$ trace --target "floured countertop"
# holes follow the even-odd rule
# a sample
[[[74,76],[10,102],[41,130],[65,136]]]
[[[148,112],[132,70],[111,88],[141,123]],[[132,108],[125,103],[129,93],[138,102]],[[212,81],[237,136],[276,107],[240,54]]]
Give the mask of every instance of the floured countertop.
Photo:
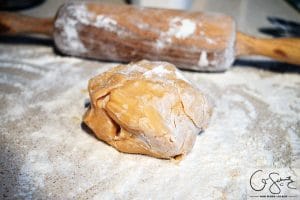
[[[0,44],[0,112],[1,116],[0,133],[0,198],[15,199],[211,199],[247,199],[248,170],[264,168],[289,168],[296,175],[300,173],[300,70],[293,70],[282,73],[254,67],[236,66],[224,73],[206,73],[182,72],[187,79],[200,87],[214,102],[214,112],[209,128],[198,136],[192,152],[180,163],[139,155],[132,155],[121,153],[97,139],[85,130],[81,124],[88,98],[87,83],[90,78],[117,65],[113,63],[107,63],[62,56],[54,52],[52,46],[36,45],[28,45]]]
[[[225,195],[231,197],[242,196],[246,194],[247,181],[245,175],[248,169],[260,167],[284,167],[299,168],[300,140],[299,136],[300,84],[299,74],[283,74],[260,70],[253,68],[234,68],[225,73],[207,74],[184,72],[185,77],[205,90],[214,101],[215,108],[210,127],[203,133],[199,135],[192,151],[180,164],[139,155],[129,155],[118,152],[113,148],[99,141],[80,127],[82,116],[86,109],[85,104],[88,99],[86,87],[89,78],[116,65],[91,61],[85,61],[75,58],[62,57],[53,53],[50,47],[37,47],[33,50],[18,46],[18,51],[14,48],[1,48],[0,82],[1,98],[1,175],[2,181],[1,193],[10,197],[47,198],[107,198],[126,199],[150,197],[154,199],[165,199],[171,197],[181,199],[185,197],[196,198],[204,195],[213,198],[220,198]],[[18,62],[14,61],[17,56]]]

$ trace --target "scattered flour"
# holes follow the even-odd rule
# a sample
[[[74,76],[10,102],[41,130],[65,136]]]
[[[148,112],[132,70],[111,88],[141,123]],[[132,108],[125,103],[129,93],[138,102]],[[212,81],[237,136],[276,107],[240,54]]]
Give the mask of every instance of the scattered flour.
[[[18,194],[14,197],[33,198],[33,194],[39,189],[39,190],[45,187],[45,180],[46,176],[51,174],[52,171],[53,173],[53,166],[49,159],[47,152],[40,150],[31,150],[27,155],[25,162],[22,166],[20,171],[20,175],[18,178],[18,185],[22,187],[18,187]]]
[[[214,110],[211,123],[207,130],[198,136],[192,152],[179,164],[140,155],[131,155],[120,153],[113,148],[99,141],[82,129],[80,125],[83,113],[85,112],[84,103],[88,96],[86,89],[88,80],[95,75],[111,68],[115,64],[110,64],[58,56],[53,53],[51,48],[39,47],[19,47],[15,49],[0,44],[0,58],[5,60],[0,65],[1,74],[0,78],[1,98],[0,110],[1,114],[0,136],[1,144],[1,177],[5,181],[6,187],[0,187],[0,191],[12,198],[19,199],[83,199],[87,198],[104,199],[171,199],[223,199],[243,199],[247,194],[246,185],[248,181],[247,172],[248,168],[269,167],[289,167],[296,171],[299,167],[300,135],[299,112],[300,108],[299,95],[299,75],[288,73],[283,74],[243,67],[236,67],[225,73],[200,73],[184,72],[186,79],[205,89],[214,101]],[[162,64],[151,73],[169,75]],[[6,69],[14,66],[16,56],[19,62],[15,67],[18,73],[14,74]],[[6,92],[6,87],[17,87],[22,86],[21,91]],[[29,72],[35,74],[35,80],[25,75]]]
[[[183,39],[188,37],[191,35],[193,35],[196,29],[196,23],[193,21],[189,19],[182,19],[178,17],[176,17],[171,20],[169,25],[170,27],[167,33],[168,36],[174,36],[177,38]]]
[[[4,60],[0,60],[1,66],[1,68],[5,68],[9,69],[13,68],[15,69],[19,69],[25,72],[28,72],[38,74],[44,73],[45,71],[44,69],[40,69],[38,66],[34,66],[34,64],[20,63],[13,60],[8,60],[2,59]]]
[[[204,67],[209,65],[209,62],[207,56],[207,52],[206,51],[202,51],[200,55],[199,62],[198,60],[198,64],[200,67]]]
[[[24,89],[25,86],[24,86],[26,83],[26,79],[21,78],[17,76],[9,74],[0,74],[0,83],[13,86],[14,87],[21,89]]]
[[[180,39],[184,39],[194,34],[196,30],[197,26],[195,22],[189,19],[179,18],[180,17],[176,17],[172,19],[171,19],[169,23],[169,28],[167,32],[163,32],[161,33],[159,38],[156,43],[157,48],[163,48],[166,42],[168,43],[172,43],[172,38],[174,37]]]
[[[166,77],[165,76],[170,74],[174,72],[172,72],[166,68],[166,65],[170,65],[169,64],[165,62],[161,62],[157,61],[156,62],[152,61],[158,65],[157,67],[156,67],[151,70],[147,70],[146,68],[142,67],[138,64],[134,63],[130,64],[130,67],[128,68],[124,68],[124,69],[119,71],[119,73],[127,75],[129,75],[134,72],[138,72],[143,74],[144,77],[152,79],[158,78],[163,81],[166,81]],[[175,75],[177,79],[180,79],[188,83],[192,83],[190,81],[186,79],[180,70],[176,69],[175,71]]]
[[[216,44],[215,40],[212,39],[207,37],[204,39],[210,44]]]
[[[164,75],[168,74],[172,72],[168,70],[164,67],[166,66],[160,65],[156,67],[151,70],[148,71],[143,74],[146,78],[150,78],[154,76],[152,75],[161,76],[166,76]]]
[[[131,67],[129,68],[124,68],[124,69],[119,71],[119,73],[123,74],[128,75],[134,72],[136,72],[145,73],[146,71],[147,70],[139,65],[135,64],[131,64]]]
[[[162,78],[163,81],[167,80],[163,77],[172,73],[174,73],[164,67],[168,64],[167,63],[161,62],[155,62],[161,64],[159,65],[153,69],[144,73],[143,75],[147,78],[151,78],[158,77]],[[180,79],[186,82],[191,84],[191,82],[186,79],[182,73],[177,68],[175,71],[175,75],[177,79]]]
[[[68,6],[66,11],[63,6],[61,13],[59,11],[58,16],[56,21],[55,22],[55,28],[59,30],[58,34],[55,30],[54,34],[54,38],[56,43],[62,50],[66,50],[66,51],[75,49],[80,53],[85,53],[87,50],[84,46],[79,37],[78,33],[78,29],[79,27],[77,25],[79,21],[77,20],[80,19],[82,23],[83,22],[88,23],[85,6],[83,4],[79,6],[73,5],[75,6]],[[72,18],[69,15],[71,14]]]
[[[75,48],[77,52],[76,54],[81,54],[87,52],[87,50],[79,37],[78,33],[82,29],[81,25],[89,25],[104,29],[109,31],[114,32],[120,35],[124,33],[123,31],[116,27],[118,23],[113,19],[108,16],[101,15],[97,15],[92,12],[87,10],[85,3],[81,3],[77,2],[77,3],[70,4],[66,7],[62,7],[58,14],[57,20],[55,22],[55,28],[59,30],[54,32],[54,38],[57,46],[62,50],[66,52],[71,53],[71,55]]]
[[[232,24],[233,28],[232,29],[232,34],[229,41],[228,42],[227,48],[226,48],[222,58],[221,57],[220,61],[216,66],[220,69],[224,70],[229,68],[231,66],[235,59],[235,48],[236,30],[236,25],[234,24]]]
[[[186,82],[191,84],[192,83],[188,80],[186,79],[188,78],[184,77],[184,76],[181,71],[180,73],[179,70],[176,70],[175,73],[177,78],[182,80]]]
[[[93,24],[97,27],[103,28],[112,32],[116,30],[116,28],[117,22],[114,20],[106,16],[100,15],[99,14],[96,18],[96,20]]]

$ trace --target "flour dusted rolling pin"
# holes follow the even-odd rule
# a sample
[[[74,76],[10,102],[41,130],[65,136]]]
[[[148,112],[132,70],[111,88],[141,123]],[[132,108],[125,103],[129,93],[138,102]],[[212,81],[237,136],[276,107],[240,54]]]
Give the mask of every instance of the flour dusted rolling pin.
[[[62,5],[54,19],[41,19],[8,13],[0,13],[0,32],[10,34],[35,33],[45,34],[54,37],[55,44],[60,51],[68,55],[104,60],[128,62],[143,59],[168,61],[182,68],[203,71],[221,71],[230,67],[236,57],[247,55],[262,55],[293,64],[300,64],[300,39],[294,38],[272,39],[259,39],[236,31],[235,22],[231,17],[220,14],[211,14],[199,12],[189,12],[173,10],[145,8],[123,5],[113,5],[88,2],[73,2]]]

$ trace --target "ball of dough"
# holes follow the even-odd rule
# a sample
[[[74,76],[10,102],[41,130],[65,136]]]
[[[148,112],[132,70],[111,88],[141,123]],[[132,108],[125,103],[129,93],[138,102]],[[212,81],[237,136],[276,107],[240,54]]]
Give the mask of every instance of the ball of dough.
[[[99,139],[104,141],[122,152],[141,154],[168,159],[181,157],[191,151],[198,133],[202,130],[207,127],[209,119],[211,115],[211,108],[203,94],[189,83],[172,64],[165,62],[151,62],[145,60],[127,65],[120,65],[91,79],[89,82],[88,88],[91,101],[91,105],[84,117],[84,121],[88,127],[92,130]]]

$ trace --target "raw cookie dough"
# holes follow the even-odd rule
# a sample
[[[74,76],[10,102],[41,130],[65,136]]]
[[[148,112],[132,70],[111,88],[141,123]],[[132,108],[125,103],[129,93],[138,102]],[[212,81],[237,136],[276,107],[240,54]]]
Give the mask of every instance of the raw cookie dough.
[[[88,88],[91,101],[91,105],[84,117],[84,121],[88,127],[92,130],[99,139],[104,141],[114,147],[121,152],[143,154],[160,158],[168,159],[181,157],[191,151],[198,133],[202,130],[207,127],[211,113],[211,108],[203,94],[189,83],[172,64],[165,62],[151,62],[145,60],[127,65],[120,65],[110,70],[91,79],[89,82]]]

